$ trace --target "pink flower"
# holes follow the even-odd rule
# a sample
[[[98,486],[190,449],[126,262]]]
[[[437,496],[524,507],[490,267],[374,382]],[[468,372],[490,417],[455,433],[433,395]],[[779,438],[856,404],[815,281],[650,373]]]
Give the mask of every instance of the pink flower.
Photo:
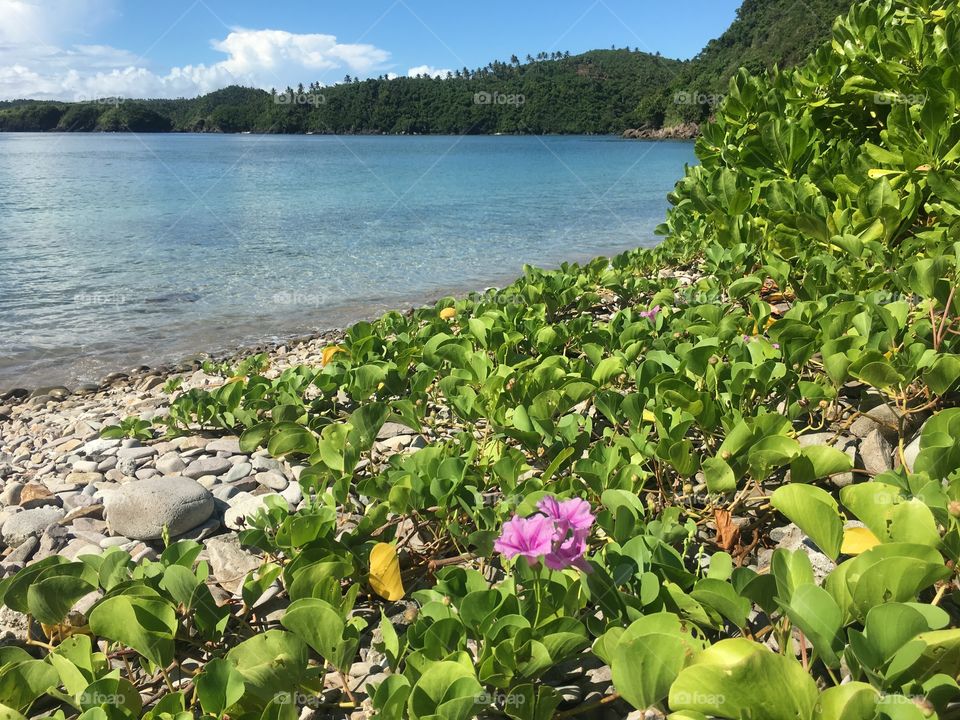
[[[638,315],[643,318],[650,320],[650,321],[655,323],[656,317],[660,312],[661,308],[658,304],[652,308],[648,310],[639,312]]]
[[[537,508],[543,514],[536,514],[526,518],[515,516],[504,524],[501,535],[494,544],[494,549],[509,558],[520,555],[535,563],[542,557],[545,565],[550,569],[559,570],[575,566],[585,572],[592,572],[584,557],[587,547],[586,542],[595,519],[587,502],[578,498],[561,501],[553,496],[546,496],[538,502]]]
[[[575,530],[565,538],[562,537],[554,542],[554,549],[543,558],[547,567],[556,570],[561,570],[567,567],[573,566],[585,572],[592,572],[592,568],[588,565],[584,557],[586,550],[586,540],[590,527],[579,530]]]
[[[535,515],[528,518],[516,516],[504,524],[501,535],[495,542],[494,549],[509,558],[520,556],[526,557],[530,562],[536,562],[539,558],[551,552],[555,533],[554,523],[542,515]]]
[[[579,498],[573,498],[568,500],[560,501],[554,496],[546,496],[537,503],[537,509],[556,523],[557,533],[561,538],[565,536],[568,530],[589,530],[596,518],[591,514],[589,503]]]
[[[781,346],[780,345],[779,343],[772,343],[772,348],[776,350],[779,350]]]

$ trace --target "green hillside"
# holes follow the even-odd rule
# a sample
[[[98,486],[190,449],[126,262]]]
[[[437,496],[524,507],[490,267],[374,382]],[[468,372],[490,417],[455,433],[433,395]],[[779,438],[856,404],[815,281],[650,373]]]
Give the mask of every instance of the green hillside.
[[[233,86],[193,99],[165,100],[103,99],[95,103],[21,101],[0,103],[0,131],[71,131],[321,133],[450,134],[618,134],[626,128],[651,127],[701,121],[710,115],[730,78],[741,65],[753,72],[798,64],[827,36],[834,19],[848,9],[852,0],[745,0],[730,28],[692,60],[684,62],[632,49],[593,50],[579,55],[557,52],[493,62],[482,68],[456,70],[447,78],[416,77],[353,79],[334,85],[277,89],[273,92]]]

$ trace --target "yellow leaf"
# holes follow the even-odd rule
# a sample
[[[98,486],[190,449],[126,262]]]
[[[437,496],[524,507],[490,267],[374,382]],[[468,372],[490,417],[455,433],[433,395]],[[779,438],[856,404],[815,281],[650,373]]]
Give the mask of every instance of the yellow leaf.
[[[441,319],[447,320],[451,320],[455,317],[457,313],[455,309],[451,307],[449,307],[441,310],[439,315]]]
[[[771,327],[776,324],[777,320],[773,317],[771,316],[766,322],[764,327],[766,328],[764,329],[768,329]]]
[[[370,553],[370,565],[369,580],[371,587],[376,594],[389,601],[397,601],[404,597],[405,593],[401,579],[399,562],[395,545],[386,543],[378,543]]]
[[[642,420],[649,422],[656,422],[656,416],[650,411],[645,409],[642,413]]]
[[[845,529],[841,549],[841,554],[854,555],[858,555],[875,546],[881,544],[879,539],[867,528],[863,527],[853,527]]]
[[[896,175],[901,174],[902,171],[889,169],[873,168],[868,171],[868,177],[871,179],[878,179],[885,176]]]
[[[332,359],[334,355],[340,352],[344,352],[344,349],[338,346],[329,346],[323,350],[321,362],[322,362],[322,366],[326,366]]]

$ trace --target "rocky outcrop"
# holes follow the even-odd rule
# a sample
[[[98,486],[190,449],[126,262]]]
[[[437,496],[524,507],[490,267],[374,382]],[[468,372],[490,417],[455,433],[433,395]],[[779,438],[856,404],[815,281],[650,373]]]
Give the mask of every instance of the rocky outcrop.
[[[622,137],[626,139],[633,139],[660,140],[664,139],[683,140],[696,139],[700,134],[700,126],[696,123],[683,123],[675,126],[660,128],[650,128],[628,129],[623,132]]]

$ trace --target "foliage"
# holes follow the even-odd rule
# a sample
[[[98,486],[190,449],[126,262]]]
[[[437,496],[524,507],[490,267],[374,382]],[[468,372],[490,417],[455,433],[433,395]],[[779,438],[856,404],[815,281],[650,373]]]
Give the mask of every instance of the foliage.
[[[907,719],[955,715],[960,649],[957,564],[960,559],[960,225],[959,10],[949,0],[869,0],[834,27],[833,40],[800,69],[760,78],[738,73],[716,120],[696,143],[701,165],[689,168],[673,195],[662,246],[547,272],[532,268],[507,288],[355,324],[321,366],[270,371],[261,357],[236,367],[208,366],[224,377],[216,390],[179,392],[166,425],[171,434],[213,427],[241,432],[241,447],[302,460],[305,503],[294,513],[278,500],[252,521],[240,539],[264,553],[264,565],[247,577],[238,600],[216,605],[195,542],[174,543],[157,562],[134,563],[120,550],[71,562],[54,555],[0,582],[3,604],[41,620],[47,639],[0,651],[0,698],[10,717],[45,712],[88,718],[203,714],[219,718],[292,717],[291,697],[317,697],[325,673],[345,670],[374,629],[392,672],[370,692],[380,718],[468,718],[478,714],[550,719],[562,702],[550,670],[587,652],[609,665],[619,695],[639,709],[654,707],[677,718]],[[555,570],[519,551],[512,563],[492,552],[506,524],[550,506],[545,496],[588,501],[596,521],[586,542],[586,568]],[[852,470],[838,453],[801,445],[798,436],[843,427],[882,408],[894,418],[899,468],[858,478],[838,493],[828,476]],[[787,518],[838,564],[816,574],[807,550],[774,549],[765,572],[747,566],[753,549]],[[387,420],[402,423],[431,441],[421,450],[379,459],[374,439]],[[275,582],[288,605],[278,628],[259,615],[256,605]],[[417,603],[417,615],[405,623],[373,591],[392,597],[406,589]],[[86,618],[70,620],[69,607],[96,587],[103,593]],[[905,446],[922,423],[917,460],[908,462]],[[379,622],[357,604],[380,606]]]

